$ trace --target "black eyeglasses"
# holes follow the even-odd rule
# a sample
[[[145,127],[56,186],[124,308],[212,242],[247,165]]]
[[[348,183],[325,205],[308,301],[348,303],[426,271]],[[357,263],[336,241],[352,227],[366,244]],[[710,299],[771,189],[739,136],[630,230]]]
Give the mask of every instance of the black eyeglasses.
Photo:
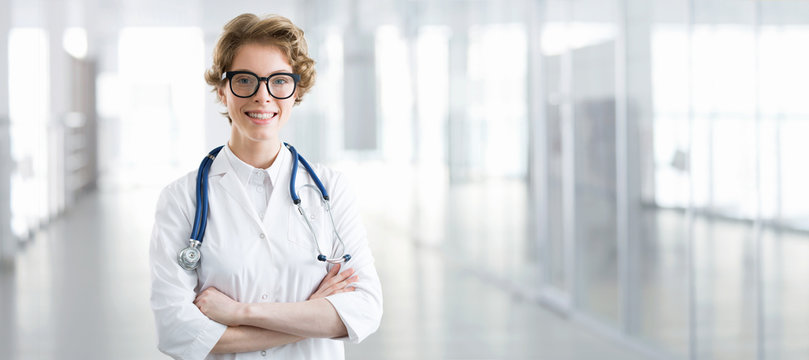
[[[247,71],[228,71],[222,75],[222,80],[229,79],[231,92],[236,96],[242,98],[247,98],[251,97],[257,93],[261,82],[266,82],[269,94],[275,98],[281,100],[289,98],[293,95],[300,80],[300,75],[291,73],[276,73],[266,77],[260,77],[254,73]]]

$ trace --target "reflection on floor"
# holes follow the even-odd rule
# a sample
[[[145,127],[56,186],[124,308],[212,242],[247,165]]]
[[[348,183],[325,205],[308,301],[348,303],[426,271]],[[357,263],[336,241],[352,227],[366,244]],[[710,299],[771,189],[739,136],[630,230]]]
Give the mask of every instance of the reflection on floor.
[[[155,349],[155,336],[149,303],[148,242],[158,188],[97,191],[82,199],[74,208],[39,233],[19,255],[15,271],[0,273],[0,352],[2,359],[144,359],[165,358]],[[438,251],[414,246],[413,233],[391,230],[371,212],[364,215],[385,293],[385,316],[379,332],[361,344],[346,347],[349,359],[642,359],[639,355],[560,317],[533,303],[514,298],[494,284],[483,280],[444,258]]]

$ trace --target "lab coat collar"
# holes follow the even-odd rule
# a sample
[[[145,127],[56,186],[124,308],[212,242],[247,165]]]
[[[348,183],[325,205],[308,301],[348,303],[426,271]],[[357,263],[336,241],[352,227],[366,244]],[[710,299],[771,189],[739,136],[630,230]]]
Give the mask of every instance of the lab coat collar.
[[[234,167],[231,165],[230,161],[226,159],[226,156],[217,156],[210,168],[209,176],[220,175],[227,172],[236,171]],[[274,170],[274,165],[267,169],[271,176],[273,181],[277,180],[280,170],[291,156],[288,150],[284,151],[285,147],[281,144],[281,149],[276,160],[273,164],[279,163],[280,159],[280,166]],[[236,159],[236,157],[229,148],[229,147],[226,143],[222,149],[222,153],[227,152]]]
[[[209,175],[209,191],[224,191],[235,201],[240,205],[247,215],[263,228],[264,223],[259,218],[252,206],[236,171],[225,156],[217,156],[212,163]],[[278,191],[272,191],[275,193],[270,199],[265,217],[265,221],[279,220],[286,225],[285,218],[288,218],[284,201],[291,203],[287,185],[289,182],[291,171],[291,155],[283,146],[276,161],[279,165],[275,171],[273,182],[282,186],[274,186]]]
[[[213,177],[227,173],[235,171],[230,165],[229,161],[227,160],[225,156],[216,156],[213,162],[209,171],[209,181]],[[225,149],[227,146],[226,144],[222,151],[226,151]]]
[[[236,171],[231,165],[231,163],[224,153],[214,159],[208,175],[209,187],[209,193],[214,192],[223,191],[229,195],[235,202],[239,204],[246,214],[257,223],[261,224],[257,214],[252,208],[248,197]],[[226,144],[223,151],[229,151]]]
[[[230,148],[227,143],[222,150],[222,155],[227,159],[230,166],[233,170],[243,186],[247,186],[249,182],[249,178],[255,170],[264,170],[262,169],[258,169],[246,163],[235,155]]]
[[[270,167],[264,169],[256,168],[240,159],[235,155],[227,144],[223,148],[222,153],[228,161],[231,167],[236,173],[238,178],[245,187],[247,187],[250,181],[250,177],[254,175],[256,171],[264,171],[268,176],[273,187],[277,187],[278,175],[281,168],[291,156],[287,150],[279,143],[278,155]]]

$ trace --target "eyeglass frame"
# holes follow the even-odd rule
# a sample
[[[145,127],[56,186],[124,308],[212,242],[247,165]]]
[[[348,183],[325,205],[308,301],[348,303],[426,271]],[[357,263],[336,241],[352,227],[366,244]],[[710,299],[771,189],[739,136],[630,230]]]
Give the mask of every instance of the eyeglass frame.
[[[246,74],[255,76],[258,80],[259,83],[264,82],[268,92],[273,98],[280,100],[288,99],[294,95],[300,80],[300,75],[292,73],[274,73],[266,77],[261,77],[251,71],[239,70],[237,71],[228,71],[222,74],[222,80],[228,80],[230,90],[233,95],[240,98],[249,98],[253,96],[258,92],[260,85],[256,87],[253,93],[247,96],[241,96],[235,93],[232,87],[232,77],[239,74]],[[269,87],[269,81],[271,78],[280,75],[290,76],[294,80],[294,85],[292,93],[285,97],[280,97],[273,95]]]

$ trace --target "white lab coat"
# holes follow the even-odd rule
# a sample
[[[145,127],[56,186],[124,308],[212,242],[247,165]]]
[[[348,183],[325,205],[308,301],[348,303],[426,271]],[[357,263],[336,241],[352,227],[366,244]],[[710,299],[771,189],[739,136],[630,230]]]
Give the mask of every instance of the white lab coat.
[[[286,148],[281,147],[283,163],[263,221],[256,214],[234,170],[224,156],[220,155],[214,160],[209,173],[209,213],[207,227],[201,248],[202,256],[200,267],[195,271],[185,271],[177,264],[177,252],[188,245],[195,212],[195,170],[164,188],[159,198],[150,247],[150,258],[152,285],[151,304],[154,313],[158,336],[158,349],[176,359],[263,359],[268,357],[288,359],[344,359],[343,341],[359,342],[378,329],[382,313],[382,290],[353,192],[349,188],[341,174],[321,166],[313,167],[329,193],[336,226],[352,259],[343,265],[342,270],[353,267],[359,279],[355,291],[327,297],[348,329],[348,339],[310,339],[257,352],[225,355],[208,355],[227,327],[207,318],[192,302],[198,293],[208,287],[214,287],[239,302],[303,302],[314,292],[329,269],[325,263],[316,260],[317,252],[311,234],[289,195],[291,159]],[[343,253],[332,233],[330,221],[318,198],[319,192],[301,186],[314,183],[301,164],[298,168],[296,185],[310,220],[316,230],[322,251],[328,256],[339,256]]]

